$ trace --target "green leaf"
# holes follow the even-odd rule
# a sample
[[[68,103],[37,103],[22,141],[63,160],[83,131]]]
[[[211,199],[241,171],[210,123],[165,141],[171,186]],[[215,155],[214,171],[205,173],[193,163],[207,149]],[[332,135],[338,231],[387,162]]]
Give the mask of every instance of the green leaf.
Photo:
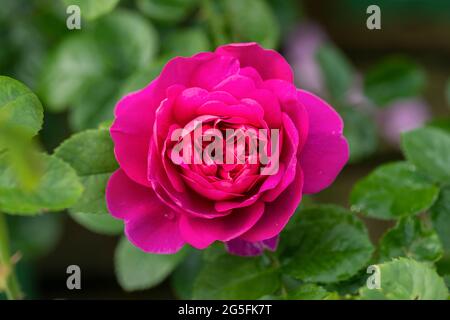
[[[205,17],[207,24],[208,29],[213,40],[214,46],[218,46],[232,42],[227,31],[227,27],[226,18],[223,14],[222,2],[218,1],[201,1],[201,15]]]
[[[121,85],[121,81],[111,78],[105,76],[97,79],[91,86],[87,87],[83,90],[83,95],[79,95],[73,99],[73,107],[69,115],[69,123],[71,128],[76,131],[79,131],[92,128],[96,128],[99,124],[113,119],[113,111],[116,104],[121,98],[117,93]],[[87,96],[89,100],[85,100]]]
[[[100,129],[96,130],[88,130],[74,135],[59,146],[55,151],[55,155],[70,164],[77,172],[81,176],[89,176],[99,174],[106,174],[111,173],[117,169],[118,165],[114,156],[114,145],[107,129]]]
[[[109,214],[95,214],[78,212],[71,209],[70,215],[75,221],[87,229],[95,233],[107,235],[118,235],[123,233],[124,228],[123,221],[114,218]]]
[[[363,223],[355,216],[343,208],[335,206],[319,206],[302,210],[297,213],[297,223],[289,228],[281,237],[283,271],[297,279],[309,282],[331,283],[348,279],[366,265],[372,255],[373,247],[368,237],[367,231]]]
[[[325,81],[327,89],[331,97],[336,101],[342,101],[345,97],[352,84],[354,77],[354,70],[349,62],[342,52],[340,52],[338,48],[329,44],[324,44],[317,49],[316,58],[319,65]]]
[[[328,292],[328,291],[322,287],[315,284],[304,284],[295,289],[296,290],[288,295],[287,299],[292,300],[335,300],[339,299],[339,294],[335,293]]]
[[[270,48],[275,48],[277,47],[280,35],[280,28],[277,20],[265,0],[222,0],[221,3],[223,10],[222,14],[224,15],[231,34],[231,41],[236,42],[259,42],[263,47]]]
[[[71,5],[75,5],[79,6],[81,10],[81,14],[82,18],[85,18],[89,20],[92,20],[110,12],[116,7],[120,0],[63,0],[64,4],[67,6]]]
[[[123,96],[128,93],[136,91],[142,89],[152,82],[160,73],[166,61],[159,63],[155,63],[134,73],[121,84],[121,88],[119,90],[119,96]]]
[[[434,185],[425,177],[421,175],[413,165],[405,162],[397,162],[383,165],[376,169],[366,177],[357,182],[351,193],[350,200],[353,210],[369,216],[380,219],[395,219],[419,213],[428,209],[434,202],[437,198],[439,189]]]
[[[274,293],[280,286],[280,277],[276,268],[266,265],[261,257],[245,257],[232,256],[228,254],[219,255],[205,263],[194,284],[193,299],[258,299],[266,295]]]
[[[436,202],[430,210],[431,212],[431,216],[434,227],[439,235],[443,245],[446,251],[450,253],[450,234],[449,230],[450,222],[450,186],[446,186],[441,189],[438,200]]]
[[[88,176],[84,176],[80,177],[80,180],[83,185],[84,189],[83,196],[68,210],[73,213],[96,214],[105,215],[109,215],[106,205],[105,196],[106,186],[109,179],[111,175],[109,172],[105,174],[93,174]]]
[[[357,162],[371,155],[376,151],[378,143],[376,127],[373,118],[354,108],[349,107],[340,109],[339,112],[343,119],[345,124],[344,129],[344,135],[349,143],[350,151],[350,162],[352,163]]]
[[[41,128],[43,123],[43,108],[39,100],[35,94],[22,83],[14,79],[4,76],[0,76],[0,120],[6,121],[11,125],[25,132],[31,137],[37,134]]]
[[[193,27],[180,30],[176,29],[168,34],[163,44],[163,55],[172,58],[176,56],[190,56],[200,52],[209,51],[211,48],[207,35],[203,30],[197,27]]]
[[[85,191],[79,201],[70,209],[72,212],[102,214],[109,214],[105,202],[105,188],[110,176],[118,167],[117,163],[114,156],[114,146],[107,129],[100,129],[96,130],[88,130],[74,135],[59,146],[55,151],[55,155],[70,164],[76,171],[80,179],[84,186]]]
[[[10,167],[14,171],[19,183],[24,190],[31,190],[35,188],[41,176],[41,164],[36,160],[37,147],[30,138],[29,134],[30,133],[15,125],[11,125],[8,121],[3,121],[0,117],[0,152],[8,150],[6,158]]]
[[[20,251],[25,259],[32,259],[41,257],[49,253],[57,244],[60,239],[63,232],[62,223],[63,214],[43,214],[45,215],[33,216],[8,216],[8,224],[10,229],[11,239],[11,244],[12,252]]]
[[[428,127],[436,128],[444,131],[448,133],[450,133],[450,118],[440,118],[436,119],[433,119],[429,122],[427,124]]]
[[[158,34],[154,27],[142,16],[132,11],[122,10],[118,10],[101,19],[97,20],[91,31],[95,38],[110,71],[114,73],[119,78],[128,76],[141,69],[146,67],[152,62],[158,51]]]
[[[445,182],[450,181],[450,134],[439,129],[433,128],[420,128],[403,134],[402,137],[401,146],[406,158],[411,162],[419,169],[434,179],[439,182]]]
[[[388,58],[382,61],[378,64],[367,71],[364,81],[364,92],[377,106],[382,107],[398,99],[417,96],[421,94],[425,86],[425,75],[422,69],[413,61],[406,57],[397,56]]]
[[[199,2],[198,0],[136,0],[136,4],[140,11],[152,19],[156,21],[161,22],[167,24],[174,24],[181,21],[186,18],[188,14],[192,12],[195,7]]]
[[[40,85],[40,91],[45,100],[47,107],[53,111],[61,111],[69,107],[73,107],[73,112],[70,116],[70,123],[77,130],[96,127],[99,123],[113,118],[113,110],[116,103],[120,98],[118,92],[126,79],[141,69],[147,69],[152,62],[158,49],[157,33],[150,23],[140,15],[126,10],[117,10],[112,13],[97,20],[91,24],[81,33],[68,37],[57,47],[55,52],[50,57],[44,70]]]
[[[275,15],[280,25],[282,34],[287,34],[293,31],[293,30],[298,24],[304,18],[305,14],[303,6],[303,3],[295,0],[285,0],[281,1],[277,0],[269,0],[267,1]]]
[[[127,238],[122,238],[116,249],[115,256],[115,262],[116,276],[119,283],[124,290],[129,291],[141,290],[148,289],[157,285],[166,279],[183,259],[186,255],[186,251],[182,250],[176,254],[168,255],[161,255],[145,253],[128,242]]]
[[[409,217],[401,220],[397,223],[396,227],[388,231],[383,237],[380,242],[380,261],[382,262],[391,260],[392,258],[405,257],[411,258],[420,261],[428,261],[433,262],[439,260],[442,256],[443,252],[442,245],[436,232],[419,219]]]
[[[177,298],[182,299],[191,299],[193,291],[195,280],[201,269],[202,265],[202,252],[198,250],[190,250],[188,255],[186,259],[181,263],[179,265],[172,275],[171,280],[172,287],[175,291]]]
[[[101,53],[95,40],[86,30],[85,32],[66,38],[62,42],[49,57],[42,74],[39,85],[39,91],[48,110],[56,112],[62,111],[68,108],[76,96],[81,94],[85,88],[91,86],[95,79],[106,72],[107,69]]]
[[[55,211],[62,210],[71,206],[77,201],[83,190],[75,171],[66,163],[56,157],[43,154],[38,155],[38,159],[42,165],[42,176],[36,188],[30,191],[23,190],[19,184],[13,171],[7,163],[7,153],[0,154],[0,211],[12,214],[35,214],[44,211]]]
[[[88,130],[74,135],[58,147],[55,151],[55,155],[70,164],[76,171],[84,187],[84,192],[81,198],[69,209],[73,219],[91,231],[103,234],[119,234],[123,229],[123,222],[111,217],[106,206],[105,195],[106,186],[110,176],[119,167],[114,156],[114,146],[109,133],[108,129],[98,129],[96,130]]]
[[[410,259],[401,258],[382,264],[378,265],[380,273],[380,289],[371,289],[364,287],[360,289],[361,299],[370,300],[446,300],[448,296],[448,290],[443,280],[428,264]]]

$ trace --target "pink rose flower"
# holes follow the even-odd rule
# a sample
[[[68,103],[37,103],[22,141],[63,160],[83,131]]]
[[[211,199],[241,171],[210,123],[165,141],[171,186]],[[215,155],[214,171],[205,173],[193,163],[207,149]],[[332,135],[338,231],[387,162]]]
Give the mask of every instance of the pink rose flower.
[[[175,253],[186,244],[203,250],[216,241],[225,242],[229,252],[240,255],[260,255],[264,249],[275,250],[279,234],[294,213],[304,194],[316,193],[330,185],[348,160],[349,152],[347,143],[342,134],[343,126],[341,118],[328,104],[312,94],[294,87],[292,69],[282,56],[273,50],[265,50],[255,43],[223,45],[214,52],[205,52],[189,57],[177,57],[168,62],[159,76],[143,89],[122,98],[116,106],[114,123],[111,128],[111,135],[115,145],[115,154],[120,167],[110,178],[106,192],[107,205],[112,216],[124,220],[126,235],[131,242],[145,252],[166,254]],[[205,128],[221,130],[236,129],[246,132],[252,129],[279,130],[279,164],[277,170],[268,175],[261,174],[261,163],[252,163],[247,155],[242,163],[233,164],[214,162],[189,163],[172,161],[175,144],[172,134],[183,127],[184,137],[191,135],[194,122],[201,120]],[[193,141],[194,146],[204,150],[205,145]],[[203,128],[200,135],[205,136]]]

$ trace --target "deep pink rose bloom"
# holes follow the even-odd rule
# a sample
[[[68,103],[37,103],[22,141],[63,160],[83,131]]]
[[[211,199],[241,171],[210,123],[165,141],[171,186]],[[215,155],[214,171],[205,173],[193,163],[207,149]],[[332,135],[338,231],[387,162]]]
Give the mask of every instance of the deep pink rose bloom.
[[[106,192],[108,208],[113,216],[124,220],[126,237],[136,246],[147,252],[164,254],[175,253],[186,244],[203,250],[217,240],[224,242],[231,253],[242,255],[258,255],[265,249],[275,250],[279,234],[294,213],[304,194],[316,193],[330,185],[348,160],[348,145],[342,134],[343,124],[338,114],[325,102],[308,92],[294,87],[292,70],[283,57],[273,50],[265,50],[254,42],[221,46],[214,52],[200,53],[191,57],[177,57],[168,62],[159,76],[143,89],[122,98],[116,106],[114,123],[111,128],[111,135],[115,145],[115,154],[120,167],[110,178]],[[223,165],[219,164],[209,165],[203,164],[177,165],[169,158],[173,143],[170,138],[175,129],[183,128],[196,119],[203,119],[208,124],[223,128],[240,126],[280,130],[280,146],[279,169],[275,175],[263,175],[250,164]]]

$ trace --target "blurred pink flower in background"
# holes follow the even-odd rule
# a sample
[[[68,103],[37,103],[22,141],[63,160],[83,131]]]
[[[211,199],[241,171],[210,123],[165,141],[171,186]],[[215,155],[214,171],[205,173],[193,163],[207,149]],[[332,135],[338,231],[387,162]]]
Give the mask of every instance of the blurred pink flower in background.
[[[326,35],[320,27],[314,23],[307,23],[309,22],[300,24],[290,36],[287,41],[286,56],[292,67],[295,75],[296,84],[300,87],[318,94],[323,94],[325,90],[322,74],[319,66],[315,58],[316,52],[321,45],[328,41],[328,39]]]
[[[411,99],[399,100],[384,108],[378,110],[378,123],[381,128],[380,133],[387,142],[395,146],[399,146],[401,133],[407,131],[423,126],[431,117],[428,104],[424,100],[413,98]]]
[[[396,101],[390,105],[380,108],[376,106],[365,96],[363,86],[363,74],[356,72],[354,76],[354,81],[345,96],[347,105],[342,107],[355,107],[365,111],[369,114],[374,115],[381,135],[389,144],[398,147],[401,133],[410,130],[423,126],[431,117],[429,105],[423,100],[418,98],[413,98]],[[317,24],[313,22],[306,22],[299,25],[288,38],[286,45],[286,55],[288,60],[291,64],[296,78],[296,82],[300,87],[314,92],[320,95],[327,95],[327,90],[320,65],[316,58],[317,51],[323,45],[331,41],[324,30]]]

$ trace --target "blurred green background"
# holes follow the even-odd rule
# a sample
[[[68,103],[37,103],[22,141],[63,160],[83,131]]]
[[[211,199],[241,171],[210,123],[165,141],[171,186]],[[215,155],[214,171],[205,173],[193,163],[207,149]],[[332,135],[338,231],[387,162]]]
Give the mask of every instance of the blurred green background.
[[[332,187],[308,201],[340,204],[346,206],[349,192],[354,183],[381,163],[402,158],[398,146],[400,132],[431,123],[449,129],[450,23],[450,2],[443,0],[391,0],[377,1],[355,0],[322,1],[294,0],[5,0],[0,0],[0,73],[22,81],[38,94],[46,110],[44,126],[38,141],[49,153],[72,133],[96,126],[111,119],[115,103],[123,94],[143,87],[153,79],[169,59],[177,55],[187,56],[231,42],[257,41],[266,47],[279,50],[293,66],[298,86],[315,92],[332,103],[344,118],[352,152],[351,161]],[[11,230],[13,252],[20,251],[23,257],[18,266],[18,273],[28,298],[176,298],[168,281],[153,289],[136,293],[125,293],[119,286],[114,275],[114,249],[119,239],[90,232],[62,212],[34,217],[8,217]],[[66,287],[66,267],[73,263],[82,268],[82,290],[69,291]],[[77,3],[82,9],[81,30],[69,30],[66,26],[66,7]],[[366,9],[372,3],[381,7],[381,30],[367,30],[366,25]],[[372,237],[375,241],[392,223],[366,219]]]

